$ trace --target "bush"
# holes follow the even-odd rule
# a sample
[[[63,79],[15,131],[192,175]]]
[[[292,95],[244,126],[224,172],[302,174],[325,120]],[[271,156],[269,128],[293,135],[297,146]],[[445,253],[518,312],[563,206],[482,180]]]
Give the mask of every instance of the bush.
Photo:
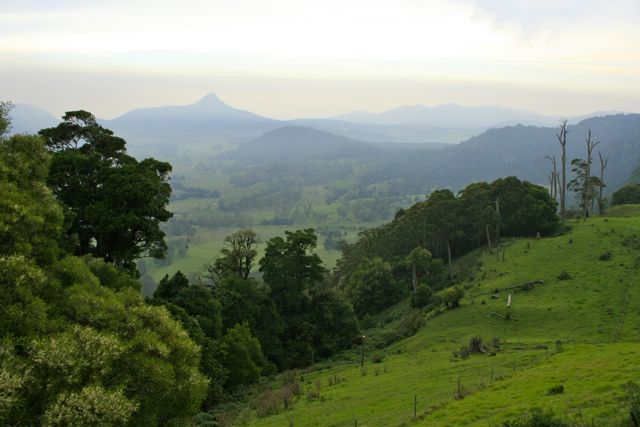
[[[453,308],[459,306],[460,300],[464,297],[465,293],[463,289],[459,286],[455,286],[446,289],[440,292],[440,297],[441,301],[449,307]]]
[[[640,204],[640,184],[630,184],[632,185],[627,185],[619,189],[612,194],[612,205],[633,204]]]
[[[415,292],[412,293],[411,298],[411,303],[412,307],[417,308],[421,308],[427,306],[431,302],[432,296],[432,291],[430,287],[425,284],[419,284]]]
[[[565,280],[569,280],[572,278],[570,274],[568,272],[564,271],[562,271],[558,276],[558,280],[564,281]]]
[[[380,353],[374,353],[371,358],[372,362],[376,364],[380,363],[384,360],[385,356],[384,354]]]
[[[599,260],[602,261],[607,261],[611,259],[612,255],[613,254],[609,251],[606,251],[599,256]]]
[[[549,395],[555,395],[564,393],[564,386],[562,385],[558,385],[550,388],[547,393]]]

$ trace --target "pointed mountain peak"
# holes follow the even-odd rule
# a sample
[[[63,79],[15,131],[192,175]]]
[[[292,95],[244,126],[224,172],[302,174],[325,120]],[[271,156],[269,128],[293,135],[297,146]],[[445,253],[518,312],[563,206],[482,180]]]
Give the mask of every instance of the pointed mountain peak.
[[[209,93],[199,100],[196,104],[205,105],[226,105],[217,95],[213,93]]]

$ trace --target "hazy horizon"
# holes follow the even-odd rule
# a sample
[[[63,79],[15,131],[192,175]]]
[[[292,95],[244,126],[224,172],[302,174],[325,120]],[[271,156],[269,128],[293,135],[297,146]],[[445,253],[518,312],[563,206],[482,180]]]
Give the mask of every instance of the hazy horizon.
[[[453,103],[468,106],[493,105],[530,111],[547,116],[576,116],[604,110],[640,112],[640,3],[633,0],[614,0],[604,4],[594,1],[501,1],[459,0],[322,2],[284,0],[257,2],[248,0],[212,2],[194,0],[158,4],[149,0],[102,2],[60,1],[54,6],[43,0],[8,0],[0,13],[0,85],[3,99],[36,105],[58,115],[67,110],[82,108],[109,119],[135,108],[189,104],[212,92],[232,106],[277,119],[332,116],[359,110],[378,112],[405,105],[435,105]]]

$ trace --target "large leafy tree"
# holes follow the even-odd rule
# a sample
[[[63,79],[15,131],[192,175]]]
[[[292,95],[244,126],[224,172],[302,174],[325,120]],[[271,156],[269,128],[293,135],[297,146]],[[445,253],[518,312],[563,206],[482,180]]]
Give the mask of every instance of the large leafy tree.
[[[0,425],[186,425],[198,410],[205,394],[208,380],[198,371],[201,350],[164,308],[148,306],[139,293],[139,284],[120,268],[96,258],[68,256],[58,260],[54,246],[62,225],[62,211],[44,185],[48,155],[39,137],[17,136],[0,143],[0,200],[8,209],[0,218],[3,229],[2,242],[8,242],[0,247],[0,376]]]
[[[276,237],[268,241],[264,256],[259,263],[264,280],[271,290],[270,295],[280,316],[284,321],[284,328],[281,337],[286,353],[277,361],[280,368],[303,366],[311,362],[315,349],[314,344],[324,342],[321,330],[339,327],[343,319],[326,319],[323,326],[317,322],[312,309],[316,301],[322,301],[314,298],[324,278],[325,270],[319,257],[313,251],[317,244],[317,238],[312,228],[293,232],[287,231],[284,238]],[[348,312],[334,305],[331,312],[345,314]]]
[[[41,262],[52,262],[58,253],[57,242],[62,231],[62,209],[56,202],[51,192],[44,183],[48,172],[50,158],[45,149],[42,139],[36,136],[15,135],[0,143],[0,253],[30,256]]]
[[[253,263],[257,255],[256,245],[259,241],[256,233],[252,230],[240,230],[230,235],[225,238],[225,247],[221,251],[221,255],[215,262],[213,268],[218,275],[226,275],[231,274],[236,275],[243,279],[247,279],[250,275]]]
[[[395,281],[392,272],[391,264],[379,258],[367,259],[362,260],[359,267],[345,282],[345,289],[353,304],[355,312],[359,317],[363,317],[368,314],[375,314],[399,301],[405,294],[405,289]]]
[[[163,257],[167,249],[160,223],[168,220],[172,215],[166,208],[171,191],[169,183],[170,164],[152,159],[146,159],[140,162],[126,153],[124,139],[115,136],[112,131],[99,125],[91,113],[84,111],[66,112],[59,126],[39,131],[52,155],[51,170],[47,181],[56,196],[67,207],[66,218],[69,239],[67,243],[76,255],[91,254],[135,272],[134,260],[143,256]]]
[[[264,281],[271,287],[271,295],[280,313],[284,315],[298,313],[303,309],[307,296],[306,291],[315,284],[319,283],[323,278],[325,271],[319,256],[313,252],[317,244],[317,237],[312,229],[292,231],[285,231],[285,240],[281,237],[274,237],[268,241],[264,257],[259,261],[260,271],[263,275]]]

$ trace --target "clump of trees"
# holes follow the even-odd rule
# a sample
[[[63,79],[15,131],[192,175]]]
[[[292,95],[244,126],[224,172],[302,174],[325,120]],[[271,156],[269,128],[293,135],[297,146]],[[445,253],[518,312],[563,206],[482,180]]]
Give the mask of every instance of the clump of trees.
[[[67,112],[58,126],[39,131],[51,156],[51,164],[46,182],[65,209],[65,249],[77,255],[90,254],[102,258],[106,261],[135,272],[135,260],[143,256],[162,257],[167,249],[160,223],[167,221],[172,215],[166,208],[171,192],[169,180],[172,165],[151,158],[138,161],[126,153],[125,140],[114,135],[112,131],[99,125],[91,113],[82,110]]]
[[[427,199],[397,213],[395,219],[385,225],[362,232],[357,242],[343,246],[343,255],[338,264],[334,279],[349,297],[359,317],[375,314],[410,294],[413,305],[419,308],[437,302],[432,293],[455,281],[452,263],[453,257],[462,255],[483,245],[493,247],[502,237],[548,235],[557,232],[560,223],[556,211],[556,203],[544,188],[510,177],[489,183],[477,183],[469,185],[456,195],[449,190],[439,190],[431,193]],[[442,294],[447,296],[447,304],[454,307],[461,298],[453,288]]]
[[[640,204],[640,184],[630,184],[622,187],[612,194],[612,205],[635,204]]]

